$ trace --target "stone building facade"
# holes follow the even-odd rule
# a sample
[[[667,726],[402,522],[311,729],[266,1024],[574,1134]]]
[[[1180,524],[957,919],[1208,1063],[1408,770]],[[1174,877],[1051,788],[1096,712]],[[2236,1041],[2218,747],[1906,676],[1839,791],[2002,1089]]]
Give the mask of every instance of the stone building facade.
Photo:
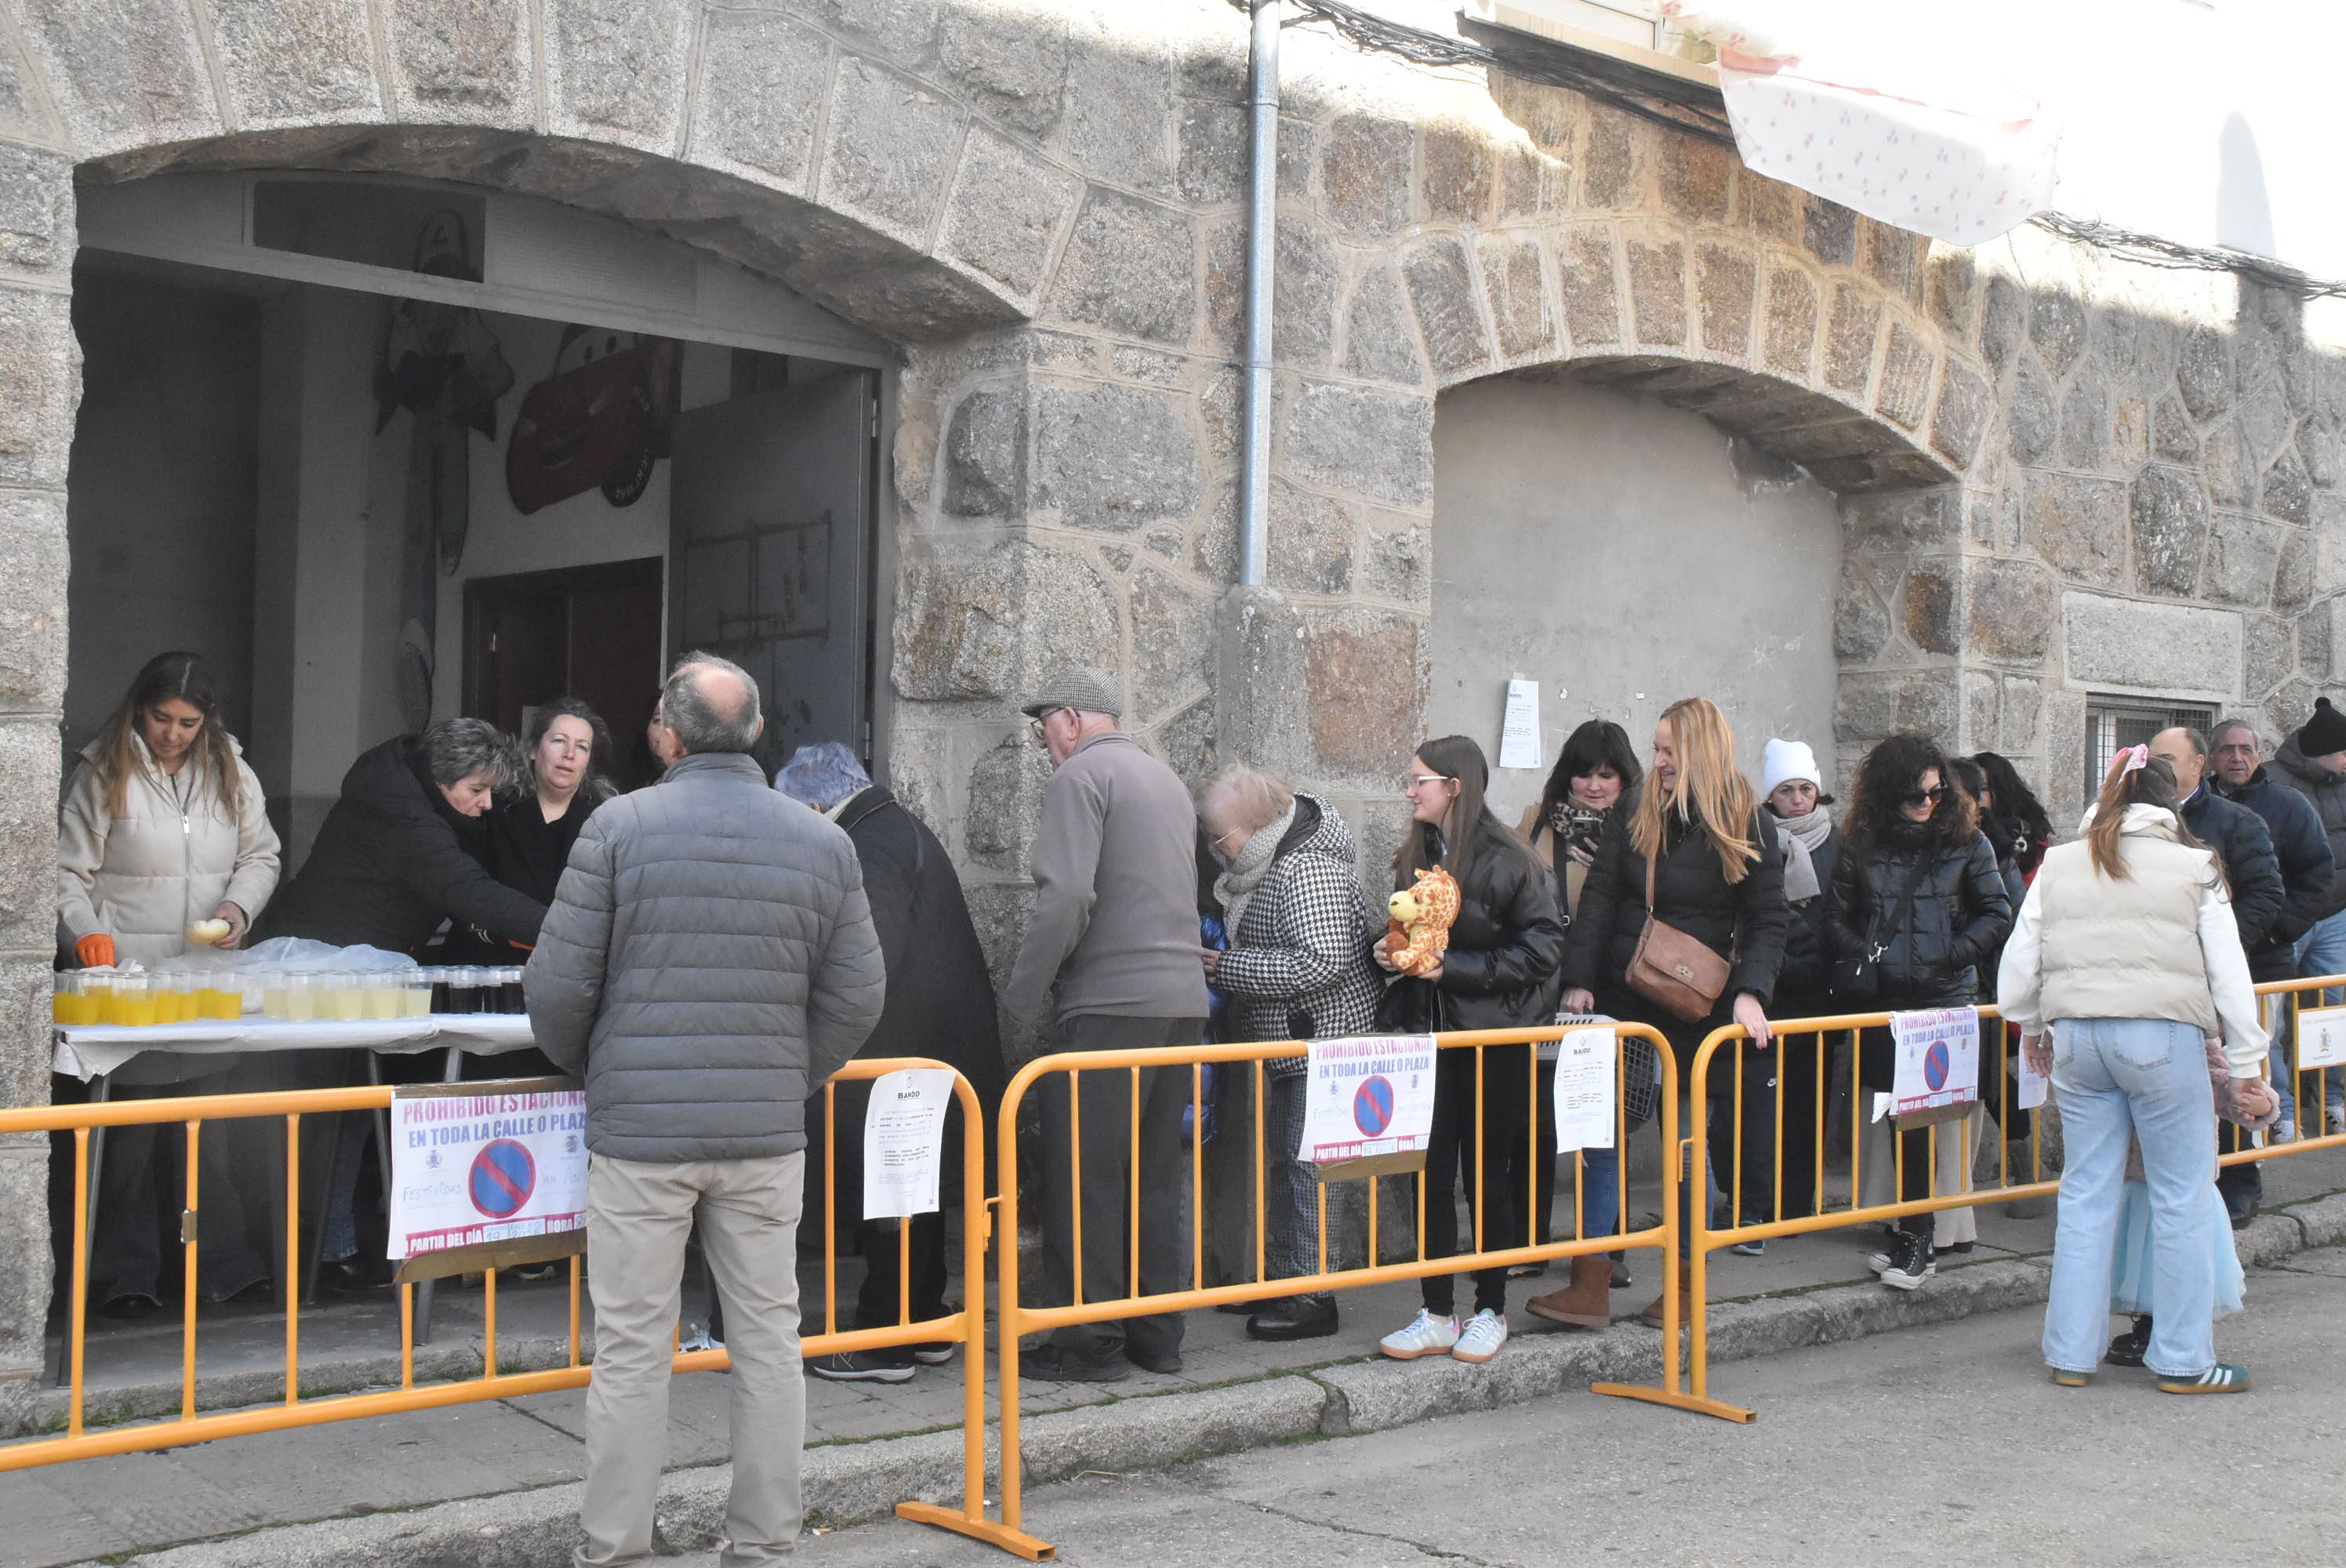
[[[1245,20],[1219,0],[24,0],[0,15],[0,1095],[19,1105],[46,1100],[57,721],[65,677],[66,484],[78,379],[70,324],[76,188],[188,169],[276,168],[397,171],[546,197],[648,227],[780,280],[902,348],[883,634],[882,750],[897,789],[948,838],[997,958],[1015,945],[1025,904],[1025,852],[1046,766],[1015,717],[1016,696],[1055,659],[1081,656],[1123,673],[1135,728],[1187,775],[1242,756],[1328,792],[1360,823],[1371,863],[1399,831],[1391,796],[1424,718],[1438,519],[1432,440],[1444,390],[1493,377],[1586,380],[1691,412],[1802,470],[1838,498],[1844,549],[1834,596],[1835,741],[1843,761],[1902,727],[2008,752],[2045,780],[2057,816],[2079,806],[2088,695],[2111,689],[2192,697],[2286,728],[2331,676],[2346,580],[2340,438],[2346,361],[2300,305],[2216,275],[2133,267],[2028,230],[1974,252],[1928,243],[1751,173],[1726,151],[1554,89],[1376,58],[1290,30],[1281,130],[1270,585],[1234,590],[1244,153]],[[50,1276],[42,1224],[46,1139],[0,1148],[0,1380],[33,1375]],[[1671,560],[1658,541],[1657,596],[1701,563]]]

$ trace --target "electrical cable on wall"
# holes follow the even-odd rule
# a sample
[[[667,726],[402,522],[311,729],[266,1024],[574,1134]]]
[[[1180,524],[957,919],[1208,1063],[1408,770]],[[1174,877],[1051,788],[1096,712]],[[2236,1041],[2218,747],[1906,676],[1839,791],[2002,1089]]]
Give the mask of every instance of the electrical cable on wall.
[[[1552,58],[1506,56],[1481,43],[1417,28],[1371,14],[1342,0],[1284,0],[1304,15],[1286,25],[1324,23],[1360,49],[1392,55],[1430,67],[1482,67],[1521,80],[1566,89],[1652,123],[1732,148],[1735,140],[1724,114],[1619,86]],[[2299,300],[2346,297],[2346,280],[2317,280],[2270,258],[2235,249],[2191,246],[2101,222],[2045,211],[2028,219],[2033,225],[2063,239],[2091,247],[2128,261],[2167,269],[2224,271]],[[1228,0],[1235,9],[1250,12],[1250,0]]]

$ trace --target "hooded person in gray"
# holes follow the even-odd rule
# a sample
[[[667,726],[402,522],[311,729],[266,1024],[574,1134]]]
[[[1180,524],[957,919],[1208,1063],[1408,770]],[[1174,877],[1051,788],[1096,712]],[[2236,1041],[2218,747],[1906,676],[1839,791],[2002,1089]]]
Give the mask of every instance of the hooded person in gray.
[[[853,846],[842,830],[771,789],[750,749],[762,730],[756,684],[735,665],[699,653],[681,661],[663,689],[657,746],[670,767],[659,785],[607,802],[581,830],[524,978],[536,1044],[586,1084],[588,1280],[596,1316],[597,1353],[587,1404],[587,1471],[577,1563],[594,1568],[648,1558],[666,1439],[668,1384],[686,1239],[697,1223],[723,1306],[731,1358],[732,1484],[721,1563],[729,1568],[782,1561],[801,1527],[804,1388],[800,1363],[795,1237],[805,1171],[804,1102],[859,1049],[882,1013],[887,981]]]

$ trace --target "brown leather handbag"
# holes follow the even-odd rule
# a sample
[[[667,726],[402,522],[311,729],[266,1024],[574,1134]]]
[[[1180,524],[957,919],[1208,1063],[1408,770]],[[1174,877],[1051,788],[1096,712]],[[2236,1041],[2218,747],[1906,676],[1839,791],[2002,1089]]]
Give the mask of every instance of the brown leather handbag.
[[[1624,979],[1633,991],[1680,1020],[1698,1023],[1710,1016],[1729,978],[1729,962],[1701,941],[1661,921],[1654,914],[1658,854],[1648,856],[1646,883],[1647,921]]]

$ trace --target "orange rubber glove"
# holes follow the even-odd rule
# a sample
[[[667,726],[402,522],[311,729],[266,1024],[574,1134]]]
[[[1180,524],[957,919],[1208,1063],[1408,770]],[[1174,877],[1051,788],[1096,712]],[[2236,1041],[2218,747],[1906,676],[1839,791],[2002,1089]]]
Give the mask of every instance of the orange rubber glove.
[[[112,967],[117,960],[115,943],[109,933],[97,932],[81,938],[76,944],[76,954],[82,967]]]

